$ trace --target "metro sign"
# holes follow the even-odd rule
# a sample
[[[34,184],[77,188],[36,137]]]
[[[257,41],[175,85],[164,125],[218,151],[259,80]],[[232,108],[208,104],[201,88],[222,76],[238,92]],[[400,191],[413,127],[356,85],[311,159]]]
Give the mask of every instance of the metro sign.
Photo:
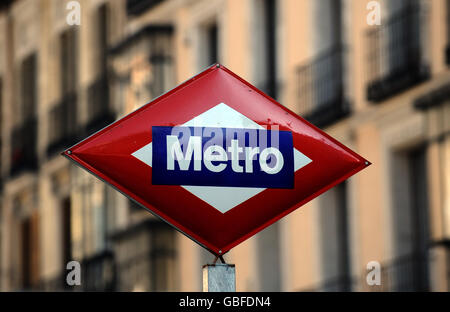
[[[284,107],[221,65],[215,65],[67,150],[63,154],[215,254],[222,254],[322,193],[366,167],[369,163],[360,156]]]
[[[292,137],[292,133],[287,131],[268,131],[261,129],[249,129],[208,127],[204,128],[172,127],[152,127],[154,147],[152,155],[156,155],[154,164],[146,163],[153,167],[152,178],[152,184],[169,185],[227,186],[236,187],[252,187],[293,188],[294,180],[294,155]],[[243,119],[237,112],[233,112],[227,105],[222,103],[212,109],[212,113],[220,116],[220,110],[225,111],[229,110],[229,115],[235,118]],[[183,153],[178,136],[181,132],[186,147]],[[145,157],[138,151],[134,156],[145,162]],[[267,147],[268,138],[272,138],[271,144]],[[252,146],[246,146],[247,141],[252,141]],[[148,148],[143,148],[142,153],[148,153]],[[270,157],[274,157],[271,166],[269,161]],[[226,138],[229,142],[229,146],[224,148],[227,144]],[[178,161],[179,168],[174,167]],[[263,147],[254,145],[267,145]],[[198,135],[194,135],[196,131]]]

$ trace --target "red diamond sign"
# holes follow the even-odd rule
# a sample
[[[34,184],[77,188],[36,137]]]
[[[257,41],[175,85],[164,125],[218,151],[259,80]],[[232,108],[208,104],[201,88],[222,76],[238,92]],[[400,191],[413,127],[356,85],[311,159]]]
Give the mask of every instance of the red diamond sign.
[[[366,167],[369,163],[360,156],[315,127],[221,65],[215,65],[137,110],[96,133],[63,153],[67,157],[133,200],[215,254],[222,254],[322,193]]]

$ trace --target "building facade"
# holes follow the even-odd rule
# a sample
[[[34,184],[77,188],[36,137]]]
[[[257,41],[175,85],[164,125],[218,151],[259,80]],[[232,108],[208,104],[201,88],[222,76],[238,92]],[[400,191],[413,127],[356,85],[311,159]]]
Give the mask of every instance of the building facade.
[[[373,165],[294,212],[235,248],[225,256],[226,261],[237,265],[237,291],[385,291],[408,290],[449,291],[450,282],[450,0],[436,0],[115,0],[11,0],[0,3],[0,290],[46,290],[201,291],[201,266],[214,260],[213,256],[106,185],[60,156],[62,150],[148,102],[216,62],[225,66],[371,161]],[[67,263],[73,260],[81,262],[81,286],[66,285]],[[381,264],[381,285],[368,285],[366,278],[373,260]],[[380,5],[381,25],[372,25],[367,16],[374,10],[370,2]],[[71,25],[67,17],[78,9],[80,13],[80,25]]]

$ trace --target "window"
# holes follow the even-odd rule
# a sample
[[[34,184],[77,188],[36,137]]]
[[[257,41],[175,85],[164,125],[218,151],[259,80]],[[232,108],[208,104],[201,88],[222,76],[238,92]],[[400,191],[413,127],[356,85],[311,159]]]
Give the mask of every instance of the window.
[[[411,228],[413,243],[412,249],[414,255],[413,266],[414,276],[413,287],[417,290],[424,291],[429,289],[428,270],[428,264],[427,257],[429,241],[429,221],[427,185],[426,156],[426,151],[424,147],[410,152],[408,156],[410,164],[409,165],[411,176],[410,180],[411,184]]]
[[[389,18],[382,22],[382,25],[369,30],[366,35],[368,53],[367,58],[368,67],[367,72],[368,76],[367,99],[374,102],[379,102],[429,78],[429,68],[426,55],[425,33],[428,21],[420,0],[400,0],[398,1],[388,1]]]
[[[105,4],[100,6],[96,13],[94,22],[97,24],[95,36],[98,46],[96,50],[97,55],[98,73],[98,78],[88,87],[88,100],[87,104],[88,116],[88,122],[86,126],[86,135],[89,135],[95,132],[109,124],[115,120],[115,115],[109,105],[109,95],[108,72],[107,62],[109,42],[110,10],[109,5]]]
[[[347,203],[347,182],[343,182],[338,185],[321,196],[319,200],[320,204],[319,217],[320,230],[321,252],[322,281],[321,290],[326,291],[351,291],[351,282],[349,240],[349,217]]]
[[[385,270],[389,277],[392,290],[399,291],[429,291],[428,261],[428,247],[430,238],[429,229],[429,214],[427,192],[426,147],[422,147],[409,151],[393,153],[393,167],[394,187],[393,191],[394,199],[393,215],[394,249],[396,253],[396,258],[392,263],[386,266]]]
[[[254,31],[253,41],[255,62],[254,69],[255,85],[270,96],[276,99],[277,95],[277,27],[277,22],[276,18],[277,14],[277,9],[276,0],[257,0],[253,9],[255,23],[253,27]]]
[[[299,114],[317,126],[322,127],[326,126],[335,121],[348,115],[349,111],[349,103],[346,97],[345,78],[345,48],[343,38],[343,34],[342,1],[330,0],[314,1],[315,15],[315,22],[317,31],[315,45],[317,52],[317,56],[313,59],[300,66],[297,70],[298,98]]]
[[[36,115],[37,109],[36,105],[37,93],[36,83],[37,79],[37,59],[36,54],[32,54],[24,60],[21,66],[20,77],[21,84],[20,88],[21,92],[20,97],[21,101],[20,102],[21,109],[20,113],[22,118],[22,121],[26,121],[35,117]]]
[[[36,86],[37,78],[37,69],[36,54],[32,54],[25,58],[21,64],[19,70],[19,100],[18,111],[15,112],[15,124],[11,134],[11,175],[15,175],[24,170],[34,170],[37,166],[37,155],[36,151],[37,133],[37,122],[36,117],[37,107],[36,103],[37,95],[37,90]]]
[[[39,258],[38,233],[39,235],[38,226],[38,215],[35,210],[31,215],[23,219],[20,224],[21,246],[21,285],[22,289],[29,289],[34,286],[37,286],[39,279]]]
[[[48,131],[49,144],[47,150],[48,156],[61,150],[66,147],[71,145],[76,142],[77,120],[77,96],[76,92],[77,84],[77,31],[72,27],[63,32],[60,36],[60,50],[61,100],[49,111],[49,133]]]
[[[77,76],[76,78],[77,59],[76,54],[78,50],[77,47],[77,31],[71,27],[63,32],[60,37],[60,59],[61,81],[61,92],[63,95],[77,91],[76,90],[76,86]]]
[[[219,63],[219,27],[216,20],[203,24],[200,30],[200,55],[199,53],[200,60],[199,64],[200,70],[215,63]]]
[[[98,47],[97,52],[98,50],[98,63],[101,71],[106,71],[107,67],[108,46],[109,40],[110,15],[110,10],[108,4],[104,4],[99,7],[96,13],[97,27]]]
[[[70,197],[67,197],[62,200],[61,205],[61,221],[62,243],[62,257],[64,269],[68,262],[72,260],[72,250],[71,227],[71,202]]]
[[[173,42],[173,31],[172,27],[160,27],[151,32],[148,38],[149,42],[149,49],[150,53],[149,57],[150,65],[149,81],[150,81],[149,87],[151,96],[155,97],[159,96],[173,87],[175,82],[174,74],[173,49],[174,51]]]
[[[30,257],[31,241],[30,243],[31,237],[31,223],[29,218],[27,218],[21,222],[21,229],[20,227],[21,235],[21,255],[22,255],[21,259],[22,269],[21,268],[22,276],[22,285],[23,289],[27,289],[31,287],[31,268]]]
[[[163,93],[174,87],[175,80],[174,57],[173,27],[170,25],[158,25],[152,24],[138,31],[110,49],[113,59],[113,65],[117,59],[121,62],[126,59],[127,67],[113,67],[114,73],[112,81],[113,87],[111,92],[116,92],[117,96],[112,99],[117,100],[117,106],[123,107],[124,112],[129,112],[149,102]]]
[[[207,27],[207,31],[208,51],[207,58],[209,64],[213,64],[218,62],[218,27],[215,23]]]
[[[114,255],[110,250],[105,250],[88,258],[83,259],[81,266],[82,268],[82,285],[83,291],[115,291],[117,286],[116,283],[116,276],[114,259]]]

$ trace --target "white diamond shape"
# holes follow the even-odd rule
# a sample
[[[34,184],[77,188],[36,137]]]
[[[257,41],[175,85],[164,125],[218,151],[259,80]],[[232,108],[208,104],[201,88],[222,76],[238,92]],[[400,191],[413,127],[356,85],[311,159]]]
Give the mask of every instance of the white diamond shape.
[[[235,207],[261,192],[267,188],[228,187],[216,186],[181,186],[222,213],[225,213]],[[223,103],[217,105],[185,123],[179,126],[200,127],[244,128],[247,129],[265,129],[263,127],[227,105]],[[152,142],[135,151],[132,155],[149,166],[152,166]],[[294,148],[294,170],[295,172],[313,161],[298,150]]]

